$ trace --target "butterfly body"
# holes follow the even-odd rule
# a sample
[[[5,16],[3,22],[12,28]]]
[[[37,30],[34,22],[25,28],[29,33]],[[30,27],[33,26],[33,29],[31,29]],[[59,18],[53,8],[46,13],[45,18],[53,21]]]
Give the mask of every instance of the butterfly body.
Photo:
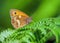
[[[11,9],[13,10],[10,10],[11,21],[11,25],[12,24],[14,28],[19,28],[25,26],[25,25],[30,23],[32,19],[30,19],[32,18],[28,16],[28,15],[21,11],[15,9]]]

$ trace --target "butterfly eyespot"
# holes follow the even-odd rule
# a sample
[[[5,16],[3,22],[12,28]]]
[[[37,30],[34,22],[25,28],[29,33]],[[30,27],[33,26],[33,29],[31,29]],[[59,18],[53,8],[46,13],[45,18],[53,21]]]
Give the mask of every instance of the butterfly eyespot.
[[[14,14],[17,14],[15,11]]]

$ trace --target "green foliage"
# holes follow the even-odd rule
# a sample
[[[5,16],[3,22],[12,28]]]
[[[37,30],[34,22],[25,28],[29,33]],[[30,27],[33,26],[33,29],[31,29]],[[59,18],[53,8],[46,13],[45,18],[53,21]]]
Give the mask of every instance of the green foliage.
[[[50,43],[47,41],[53,41],[53,43],[60,43],[60,16],[56,18],[51,18],[54,17],[57,15],[57,17],[60,13],[60,7],[59,9],[60,5],[60,0],[0,0],[0,43]],[[16,30],[13,30],[13,28],[11,24],[10,15],[9,13],[10,9],[18,9],[26,13],[30,16],[31,16],[33,21],[29,24],[23,27]]]
[[[49,40],[52,40],[53,42],[53,39],[55,43],[59,43],[60,41],[60,18],[47,18],[43,19],[40,21],[36,23],[32,23],[28,25],[25,26],[25,27],[17,29],[18,30],[11,30],[13,31],[9,30],[9,29],[0,33],[0,42],[5,43],[45,43]]]

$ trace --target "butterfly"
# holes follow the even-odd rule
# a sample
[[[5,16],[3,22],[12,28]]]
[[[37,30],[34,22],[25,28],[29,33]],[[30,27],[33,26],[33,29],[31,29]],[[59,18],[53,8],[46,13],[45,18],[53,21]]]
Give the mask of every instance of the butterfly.
[[[32,21],[32,18],[30,17],[25,13],[19,10],[15,9],[11,9],[10,11],[11,23],[12,25],[15,29],[20,28],[28,24]]]

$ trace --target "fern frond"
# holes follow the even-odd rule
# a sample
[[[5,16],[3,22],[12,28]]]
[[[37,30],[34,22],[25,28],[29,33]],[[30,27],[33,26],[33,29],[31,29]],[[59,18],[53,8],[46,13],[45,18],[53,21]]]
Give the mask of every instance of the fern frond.
[[[4,33],[4,31],[0,33],[0,41],[3,43],[16,43],[14,42],[19,43],[46,43],[46,41],[47,41],[52,38],[53,38],[54,41],[54,39],[57,40],[53,42],[58,43],[60,42],[60,30],[59,32],[60,28],[60,18],[46,18],[44,19],[43,19],[40,21],[36,23],[37,22],[33,22],[30,24],[18,29],[19,30],[6,30]],[[3,35],[2,36],[2,34],[3,34]]]
[[[8,30],[4,30],[4,31],[0,33],[0,40],[2,43],[5,39],[6,38],[10,36],[14,31],[10,29],[6,29]]]

